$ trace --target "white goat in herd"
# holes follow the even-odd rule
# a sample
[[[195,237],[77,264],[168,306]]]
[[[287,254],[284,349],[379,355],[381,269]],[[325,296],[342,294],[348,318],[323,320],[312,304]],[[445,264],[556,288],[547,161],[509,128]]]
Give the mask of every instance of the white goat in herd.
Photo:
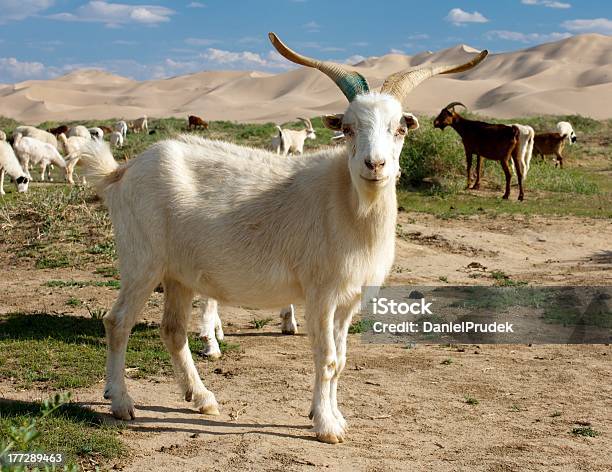
[[[149,296],[161,280],[166,301],[160,330],[184,395],[202,414],[219,414],[215,395],[204,386],[193,362],[187,339],[188,322],[195,293],[232,305],[245,305],[263,308],[285,306],[297,300],[305,303],[307,330],[312,342],[315,367],[315,381],[310,414],[318,440],[331,444],[344,441],[346,424],[337,404],[338,379],[345,366],[347,333],[352,317],[359,307],[362,286],[380,286],[393,263],[397,209],[395,182],[399,167],[399,157],[407,131],[419,127],[414,115],[403,112],[401,103],[407,93],[422,81],[437,74],[468,71],[487,55],[486,50],[464,65],[431,65],[390,75],[379,92],[370,92],[365,77],[332,63],[316,61],[291,51],[271,32],[271,42],[282,55],[295,63],[316,68],[333,79],[351,103],[343,115],[325,116],[325,125],[334,130],[343,130],[348,145],[320,151],[298,160],[281,158],[272,152],[189,136],[158,142],[134,159],[120,165],[114,159],[107,144],[92,142],[81,158],[93,186],[108,206],[114,229],[122,279],[120,294],[111,311],[103,318],[107,336],[107,381],[104,396],[112,400],[111,411],[117,418],[134,418],[134,405],[125,385],[125,357],[129,334]]]
[[[298,118],[298,120],[302,121],[306,127],[302,130],[284,129],[277,125],[278,134],[272,139],[272,149],[278,154],[286,155],[291,154],[303,154],[304,145],[306,139],[316,139],[315,131],[310,120],[306,118]]]

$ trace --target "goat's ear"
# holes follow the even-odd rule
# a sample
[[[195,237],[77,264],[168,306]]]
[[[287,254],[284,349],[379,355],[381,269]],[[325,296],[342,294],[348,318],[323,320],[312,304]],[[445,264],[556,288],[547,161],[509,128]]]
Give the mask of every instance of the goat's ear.
[[[334,115],[325,115],[321,118],[325,127],[334,131],[340,131],[342,128],[343,114],[338,114]]]
[[[404,123],[408,130],[415,130],[419,128],[419,123],[417,118],[411,113],[404,113],[402,118],[402,122]]]

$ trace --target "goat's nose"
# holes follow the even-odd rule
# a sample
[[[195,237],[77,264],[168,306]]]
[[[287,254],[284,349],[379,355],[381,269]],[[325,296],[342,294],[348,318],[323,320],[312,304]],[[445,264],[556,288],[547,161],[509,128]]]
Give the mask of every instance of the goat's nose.
[[[385,164],[385,160],[381,160],[373,161],[369,158],[365,160],[365,164],[367,168],[373,171],[376,171],[383,168]]]

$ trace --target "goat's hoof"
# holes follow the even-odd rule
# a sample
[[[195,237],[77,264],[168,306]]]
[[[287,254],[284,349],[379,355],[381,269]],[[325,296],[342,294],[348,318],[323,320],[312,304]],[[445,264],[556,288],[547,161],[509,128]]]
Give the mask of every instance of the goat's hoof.
[[[504,195],[502,198],[502,199],[507,200],[509,199],[509,195]]]
[[[111,399],[110,388],[106,388],[104,391],[103,396],[104,399],[109,400]]]
[[[133,420],[135,417],[135,410],[133,402],[130,397],[126,395],[121,402],[113,403],[111,407],[111,412],[114,417],[123,420]]]
[[[338,435],[331,433],[318,433],[316,436],[317,440],[324,443],[331,444],[336,444],[344,442],[344,438],[342,435]]]
[[[519,195],[518,199],[519,201],[523,201],[524,200],[524,196],[523,195]]]
[[[217,405],[209,405],[207,406],[202,406],[197,410],[202,414],[214,416],[220,416],[220,412]]]
[[[213,359],[218,359],[222,357],[222,354],[220,350],[208,350],[208,349],[202,351],[202,355],[208,358]]]
[[[280,332],[284,335],[294,335],[298,333],[297,328],[285,328]]]
[[[185,393],[184,397],[185,401],[190,402],[192,401],[193,393],[191,390],[189,390]]]
[[[475,184],[470,188],[473,190],[478,190],[480,189],[480,185],[479,184]]]

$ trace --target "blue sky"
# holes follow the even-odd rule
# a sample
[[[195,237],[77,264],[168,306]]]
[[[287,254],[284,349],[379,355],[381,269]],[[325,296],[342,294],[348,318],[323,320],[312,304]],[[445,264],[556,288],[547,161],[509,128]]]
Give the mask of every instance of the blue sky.
[[[267,31],[275,31],[291,46],[309,55],[353,64],[364,57],[379,56],[392,52],[412,54],[427,50],[438,50],[462,43],[496,52],[520,49],[582,33],[595,32],[612,35],[612,2],[605,0],[529,0],[465,1],[455,0],[352,2],[313,0],[260,0],[144,1],[0,0],[0,83],[54,77],[78,68],[100,68],[125,76],[138,79],[162,78],[204,70],[246,69],[279,72],[291,66],[272,51],[266,37]]]

